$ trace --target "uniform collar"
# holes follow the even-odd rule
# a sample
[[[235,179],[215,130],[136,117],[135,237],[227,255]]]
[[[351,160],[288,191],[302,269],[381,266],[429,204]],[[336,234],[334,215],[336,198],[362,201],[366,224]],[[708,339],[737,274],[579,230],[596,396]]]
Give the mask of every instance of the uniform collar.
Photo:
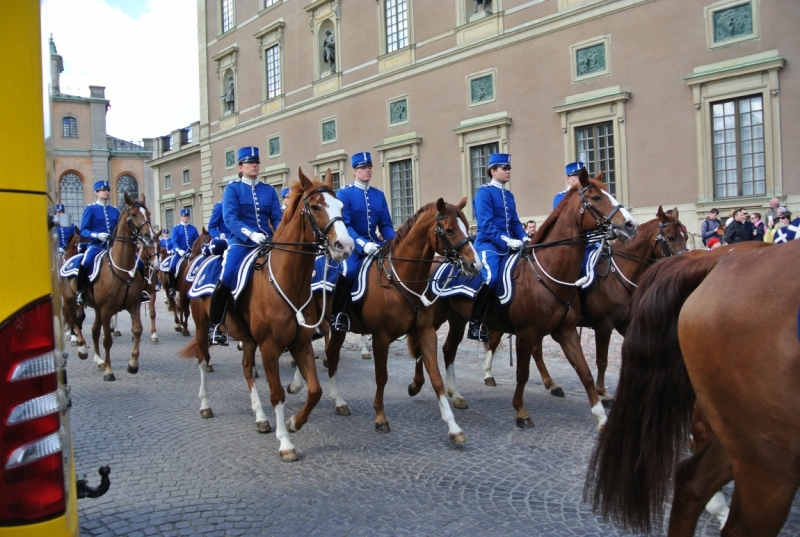
[[[96,200],[95,204],[106,207],[109,205],[108,202],[102,202],[104,201],[97,199],[99,200]]]
[[[501,189],[502,190],[506,189],[505,188],[505,184],[498,181],[494,179],[493,178],[490,182],[491,185]]]
[[[253,186],[257,181],[257,178],[254,180],[247,177],[246,176],[242,176],[241,181],[249,186]]]
[[[370,185],[366,183],[363,183],[357,180],[355,180],[353,184],[354,186],[355,187],[360,189],[366,191],[370,188]]]

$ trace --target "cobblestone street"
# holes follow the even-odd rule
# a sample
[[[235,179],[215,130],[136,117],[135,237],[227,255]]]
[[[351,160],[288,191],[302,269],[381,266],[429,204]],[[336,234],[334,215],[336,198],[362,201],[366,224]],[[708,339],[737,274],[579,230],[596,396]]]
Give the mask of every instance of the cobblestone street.
[[[470,409],[453,411],[468,440],[464,445],[451,445],[429,381],[415,399],[406,394],[415,367],[402,340],[392,344],[385,401],[391,433],[375,433],[372,403],[375,389],[373,360],[361,360],[357,336],[350,334],[342,354],[339,385],[353,415],[337,416],[328,394],[327,370],[317,361],[324,394],[305,427],[291,437],[300,457],[297,463],[281,463],[275,434],[258,434],[236,347],[213,349],[209,394],[215,417],[206,421],[199,416],[199,372],[195,361],[176,358],[177,351],[191,340],[172,330],[172,319],[159,292],[158,321],[160,344],[149,343],[149,320],[144,313],[139,374],[125,372],[130,350],[130,320],[119,316],[122,336],[115,338],[111,358],[117,382],[105,382],[92,360],[79,361],[74,347],[69,347],[69,380],[72,390],[71,420],[77,473],[97,485],[97,467],[111,465],[111,490],[101,498],[79,500],[82,535],[198,535],[223,536],[248,535],[553,535],[629,535],[594,515],[581,499],[586,465],[597,434],[584,389],[554,342],[547,337],[544,355],[552,376],[567,395],[557,399],[544,390],[534,367],[524,400],[536,427],[527,431],[516,428],[511,403],[515,380],[507,346],[501,349],[493,367],[498,387],[483,386],[483,347],[464,341],[456,362],[460,390]],[[621,338],[614,336],[606,387],[616,389]],[[259,358],[257,386],[272,427],[276,424]],[[800,535],[800,500],[796,502],[782,535]],[[706,513],[698,525],[698,535],[719,535],[719,525]],[[593,333],[584,329],[583,344],[591,369],[595,373]],[[307,392],[287,396],[287,419],[300,408]],[[287,353],[281,360],[282,384],[289,384],[294,372]],[[91,311],[84,326],[89,337],[92,315]],[[318,356],[322,354],[322,342],[315,342]]]

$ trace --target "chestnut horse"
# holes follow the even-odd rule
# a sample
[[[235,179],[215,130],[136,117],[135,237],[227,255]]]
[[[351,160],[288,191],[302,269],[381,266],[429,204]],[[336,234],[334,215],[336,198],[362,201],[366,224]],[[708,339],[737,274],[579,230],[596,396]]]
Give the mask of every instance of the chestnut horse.
[[[637,235],[630,241],[614,241],[609,244],[607,251],[611,255],[604,255],[598,260],[595,270],[595,281],[586,289],[580,291],[581,304],[579,326],[593,328],[595,332],[596,361],[597,369],[596,388],[599,397],[610,400],[604,381],[608,362],[608,351],[612,333],[615,328],[624,338],[630,318],[630,299],[639,279],[646,269],[656,261],[686,251],[686,241],[681,229],[677,207],[665,213],[660,205],[655,218],[640,225]],[[503,334],[499,332],[492,332],[490,342],[486,344],[487,354],[484,363],[485,376],[484,381],[487,386],[496,386],[492,373],[492,360]],[[563,389],[553,381],[542,358],[533,356],[545,387],[553,396],[564,397]]]
[[[660,531],[670,484],[675,483],[668,533],[672,536],[691,536],[704,506],[723,484],[735,480],[732,504],[722,535],[777,535],[786,520],[800,482],[800,416],[797,411],[797,394],[800,389],[800,332],[798,325],[800,282],[787,267],[800,267],[800,240],[773,247],[757,240],[731,245],[708,252],[698,251],[661,262],[647,271],[634,295],[632,319],[622,350],[622,367],[614,405],[603,435],[598,440],[587,475],[585,498],[593,501],[595,510],[639,531]],[[693,409],[702,414],[711,430],[693,456],[676,466],[689,431]],[[779,315],[754,315],[765,303]]]
[[[456,423],[446,396],[436,357],[437,337],[433,322],[434,310],[425,296],[429,285],[428,276],[437,250],[469,274],[477,274],[482,266],[468,234],[468,223],[462,211],[466,203],[465,197],[456,205],[448,204],[441,198],[420,208],[398,231],[395,237],[384,245],[379,256],[364,261],[372,264],[368,269],[366,293],[355,306],[351,305],[348,312],[352,333],[373,335],[373,350],[377,388],[373,404],[376,413],[375,428],[377,432],[388,433],[390,429],[384,408],[383,395],[388,376],[387,364],[389,344],[406,334],[420,342],[422,362],[427,370],[437,397],[442,418],[448,426],[448,437],[454,444],[466,441],[462,430]],[[331,397],[339,415],[350,415],[349,407],[340,394],[336,377],[341,349],[347,333],[332,331],[326,350]],[[295,393],[302,388],[302,378],[295,373],[295,380],[289,388],[290,393]],[[319,305],[323,293],[316,293]]]
[[[176,286],[175,292],[173,297],[169,297],[168,290],[172,287],[167,272],[160,272],[159,277],[161,281],[162,288],[167,296],[168,309],[173,312],[175,325],[174,328],[176,332],[180,332],[184,337],[190,337],[191,335],[188,329],[188,321],[191,313],[190,308],[190,302],[187,294],[192,284],[186,280],[189,267],[194,260],[202,254],[202,246],[211,242],[211,237],[204,226],[199,236],[194,242],[187,258],[183,260],[175,278]]]
[[[125,310],[130,313],[132,321],[133,345],[127,371],[132,374],[138,373],[139,344],[142,328],[140,315],[142,291],[146,283],[137,267],[138,254],[137,247],[155,248],[149,213],[143,195],[141,201],[133,201],[126,192],[124,197],[126,205],[122,210],[111,240],[111,246],[107,257],[102,263],[100,272],[95,281],[87,286],[86,293],[87,305],[95,310],[95,318],[92,328],[95,364],[104,369],[104,381],[116,380],[110,364],[110,351],[113,341],[110,324],[115,313]],[[78,308],[75,299],[75,278],[62,279],[62,295],[71,319],[81,319],[75,327],[78,337],[78,357],[84,360],[89,356],[82,330],[83,310]],[[103,344],[106,359],[100,357],[99,342],[101,327],[103,331]]]
[[[259,347],[269,386],[271,403],[276,413],[276,435],[280,443],[279,454],[282,461],[297,461],[297,452],[288,437],[288,432],[300,431],[321,396],[311,342],[313,327],[320,320],[314,307],[307,307],[311,300],[310,287],[316,252],[322,247],[333,259],[344,260],[352,252],[353,242],[346,230],[341,215],[342,204],[334,195],[332,176],[328,169],[324,182],[312,182],[299,170],[299,181],[292,186],[288,205],[272,241],[264,247],[251,281],[236,301],[237,313],[228,311],[226,324],[230,336],[243,343],[243,369],[256,419],[256,429],[260,432],[269,432],[271,428],[262,407],[253,377],[256,347]],[[208,313],[210,296],[190,300],[196,330],[195,339],[178,353],[185,358],[197,357],[201,376],[200,397],[202,418],[213,418],[206,383],[209,356],[208,335],[209,322]],[[285,393],[280,381],[279,358],[287,347],[309,385],[306,402],[299,412],[284,423]]]
[[[600,428],[607,419],[583,353],[576,327],[579,315],[577,286],[585,250],[586,233],[602,229],[615,232],[622,240],[632,238],[637,232],[638,224],[607,190],[602,181],[602,173],[591,180],[585,168],[579,174],[579,186],[570,190],[559,205],[536,232],[531,245],[527,246],[514,270],[515,295],[506,308],[510,327],[502,326],[501,312],[490,306],[487,323],[490,330],[504,332],[509,328],[517,335],[516,388],[512,403],[516,411],[516,425],[521,428],[533,428],[533,423],[523,404],[524,389],[529,377],[531,354],[541,361],[543,337],[549,334],[558,342],[585,387],[593,415]],[[454,407],[467,408],[466,402],[456,389],[454,359],[472,309],[472,299],[461,296],[451,296],[438,301],[435,310],[435,327],[449,321],[449,332],[442,349],[447,370],[448,390],[454,398]],[[408,393],[412,396],[419,392],[424,382],[422,370],[418,365]],[[410,336],[407,342],[412,356],[419,356],[418,342]]]

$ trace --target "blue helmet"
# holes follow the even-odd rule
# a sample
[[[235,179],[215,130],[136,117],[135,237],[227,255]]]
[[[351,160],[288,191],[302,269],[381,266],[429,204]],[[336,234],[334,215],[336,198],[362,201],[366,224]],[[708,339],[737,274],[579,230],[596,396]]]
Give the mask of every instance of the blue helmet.
[[[239,149],[237,155],[237,163],[240,164],[244,163],[253,162],[260,163],[259,153],[259,149],[254,146],[247,146]]]
[[[56,204],[55,208],[56,212],[65,212],[65,205],[61,204]]]
[[[184,208],[180,210],[180,216],[190,216],[190,209],[188,208]]]
[[[110,190],[110,186],[109,182],[104,180],[99,180],[101,181],[96,181],[93,186],[94,191],[96,192],[103,189],[108,190]]]
[[[511,166],[510,159],[510,154],[498,153],[489,154],[489,158],[487,164],[487,168],[490,168],[494,166]]]
[[[371,156],[369,152],[361,152],[354,154],[351,158],[351,163],[353,168],[357,168],[369,166],[372,166]]]
[[[583,168],[585,167],[584,163],[580,161],[576,161],[567,165],[565,169],[566,172],[565,175],[568,176],[578,175]]]
[[[290,191],[289,187],[285,188],[281,191],[281,199],[287,198],[289,195]]]

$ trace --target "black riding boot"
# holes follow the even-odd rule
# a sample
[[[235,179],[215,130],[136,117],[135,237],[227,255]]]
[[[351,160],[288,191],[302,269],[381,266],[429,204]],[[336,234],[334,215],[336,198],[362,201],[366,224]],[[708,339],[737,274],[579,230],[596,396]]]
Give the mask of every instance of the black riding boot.
[[[170,287],[167,293],[170,298],[174,297],[176,293],[177,283],[177,277],[173,272],[168,273],[168,278]]]
[[[349,331],[350,325],[349,317],[344,312],[351,298],[350,289],[350,284],[344,276],[339,275],[333,291],[331,314],[330,325],[332,330],[341,332],[345,332]]]
[[[211,297],[209,313],[209,321],[210,325],[209,332],[209,345],[217,345],[228,346],[228,334],[220,332],[220,327],[224,322],[229,299],[231,298],[231,292],[230,288],[219,281],[216,286]]]
[[[78,306],[86,306],[85,294],[85,290],[87,286],[89,277],[89,268],[82,265],[80,265],[78,271],[76,286],[76,302]]]
[[[488,329],[485,324],[484,325],[488,309],[493,292],[491,288],[484,283],[477,293],[474,300],[467,333],[467,338],[471,340],[475,340],[487,343],[490,339]]]

